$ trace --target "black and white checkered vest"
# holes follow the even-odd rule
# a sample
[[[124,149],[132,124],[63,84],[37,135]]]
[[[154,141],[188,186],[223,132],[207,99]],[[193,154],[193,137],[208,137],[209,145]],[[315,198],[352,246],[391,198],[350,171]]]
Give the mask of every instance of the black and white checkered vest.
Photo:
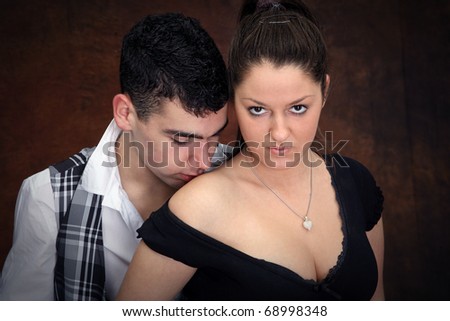
[[[57,258],[54,277],[54,288],[55,300],[105,300],[105,273],[102,231],[102,218],[101,213],[103,196],[89,193],[83,189],[80,183],[87,161],[96,148],[86,148],[66,160],[49,167],[52,187],[54,195],[56,215],[59,223],[59,230],[56,242]]]

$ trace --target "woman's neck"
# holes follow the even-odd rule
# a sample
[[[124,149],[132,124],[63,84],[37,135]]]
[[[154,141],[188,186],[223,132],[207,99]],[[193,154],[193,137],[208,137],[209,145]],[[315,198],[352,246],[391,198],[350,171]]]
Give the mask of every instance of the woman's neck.
[[[269,184],[273,183],[274,185],[279,184],[281,180],[283,184],[287,184],[302,181],[306,179],[309,179],[311,168],[313,169],[321,165],[323,161],[321,157],[312,151],[308,150],[306,154],[301,155],[300,159],[295,162],[287,163],[287,165],[275,166],[272,163],[268,164],[262,160],[260,160],[249,151],[243,151],[241,154],[242,159],[239,163],[240,165],[245,164],[245,167],[251,168]]]

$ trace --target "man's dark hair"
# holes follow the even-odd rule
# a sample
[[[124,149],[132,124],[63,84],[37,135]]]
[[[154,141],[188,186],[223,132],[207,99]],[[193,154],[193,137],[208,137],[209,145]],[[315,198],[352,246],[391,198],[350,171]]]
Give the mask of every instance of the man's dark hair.
[[[222,108],[228,99],[227,76],[226,67],[222,56],[213,40],[201,26],[197,20],[177,13],[167,13],[167,14],[147,16],[135,25],[124,38],[122,46],[120,69],[120,76],[121,92],[129,95],[137,112],[139,119],[146,120],[152,114],[160,111],[160,102],[162,98],[171,99],[179,98],[185,110],[197,116],[203,117],[211,112],[216,112]]]

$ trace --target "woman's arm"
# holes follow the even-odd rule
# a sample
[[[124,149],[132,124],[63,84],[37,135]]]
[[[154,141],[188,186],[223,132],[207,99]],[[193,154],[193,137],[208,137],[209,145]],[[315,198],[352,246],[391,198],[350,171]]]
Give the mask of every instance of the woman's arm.
[[[367,232],[368,239],[374,252],[377,263],[378,273],[378,281],[376,290],[371,300],[384,300],[385,298],[384,294],[383,275],[384,253],[384,237],[382,217],[378,222],[371,231]]]
[[[117,296],[116,300],[172,300],[181,290],[193,275],[196,269],[158,253],[154,251],[141,241],[134,255]]]
[[[117,297],[118,300],[172,300],[182,289],[194,274],[197,269],[158,253],[153,250],[141,241],[131,262]],[[220,170],[218,169],[213,172],[202,175],[180,189],[171,198],[169,204],[170,211],[186,224],[206,234],[215,235],[215,228],[218,224],[217,220],[221,217],[219,209],[221,204],[224,204],[223,190],[227,187],[222,180],[213,179]],[[179,251],[183,251],[184,244],[180,243]],[[183,242],[181,237],[179,242]]]

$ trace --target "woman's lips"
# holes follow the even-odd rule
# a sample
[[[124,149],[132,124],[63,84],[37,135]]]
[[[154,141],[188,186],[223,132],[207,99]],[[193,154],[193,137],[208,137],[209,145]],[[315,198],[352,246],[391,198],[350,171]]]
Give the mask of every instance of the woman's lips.
[[[269,149],[271,154],[273,154],[277,156],[284,156],[292,149],[289,147],[285,147],[282,146],[278,147],[270,147]]]

